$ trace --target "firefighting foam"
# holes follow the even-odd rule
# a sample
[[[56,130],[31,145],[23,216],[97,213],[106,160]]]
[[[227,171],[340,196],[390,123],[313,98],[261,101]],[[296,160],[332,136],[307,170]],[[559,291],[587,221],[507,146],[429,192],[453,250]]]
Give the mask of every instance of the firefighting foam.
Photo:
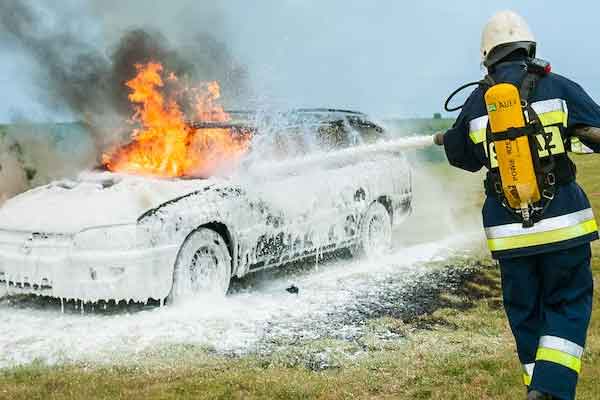
[[[131,121],[138,126],[133,132],[131,142],[102,155],[103,165],[110,171],[142,175],[165,177],[180,177],[184,176],[207,177],[231,168],[238,162],[248,149],[252,135],[247,132],[238,132],[225,126],[223,127],[194,128],[190,121],[196,121],[212,123],[224,123],[230,121],[230,117],[219,103],[220,89],[218,82],[207,82],[195,87],[188,87],[180,81],[174,73],[165,71],[161,63],[155,62],[136,65],[137,75],[125,84],[131,91],[129,99],[136,109]],[[192,116],[183,111],[189,106],[180,102],[191,99],[192,103]]]
[[[147,365],[152,362],[152,355],[161,353],[159,364],[167,366],[171,361],[181,363],[182,353],[173,349],[180,345],[190,349],[200,345],[212,349],[218,354],[239,354],[268,353],[279,349],[287,343],[297,343],[304,338],[348,338],[352,341],[374,333],[362,321],[366,316],[377,312],[392,300],[401,297],[404,304],[407,291],[415,287],[419,279],[429,283],[427,287],[440,287],[440,282],[428,280],[422,263],[446,257],[450,253],[463,249],[473,238],[462,234],[429,243],[423,243],[397,250],[389,256],[376,262],[331,262],[324,268],[316,270],[307,266],[283,274],[272,271],[266,276],[246,282],[254,288],[248,291],[241,283],[236,292],[225,298],[203,297],[170,307],[152,308],[138,308],[138,312],[130,312],[125,308],[121,310],[105,311],[98,305],[95,312],[86,312],[83,317],[80,310],[72,308],[78,303],[65,303],[65,313],[60,315],[60,305],[40,298],[26,298],[13,302],[0,299],[0,318],[6,323],[0,324],[0,349],[0,368],[13,367],[36,361],[53,365],[69,362],[128,365]],[[299,294],[292,296],[284,290],[293,282],[300,288]],[[415,308],[409,302],[402,307]]]

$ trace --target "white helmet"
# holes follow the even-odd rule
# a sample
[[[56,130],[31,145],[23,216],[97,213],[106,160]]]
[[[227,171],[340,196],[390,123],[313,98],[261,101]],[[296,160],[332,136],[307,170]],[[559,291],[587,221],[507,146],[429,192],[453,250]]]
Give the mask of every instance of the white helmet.
[[[483,64],[488,67],[494,64],[515,50],[521,48],[527,50],[530,57],[535,57],[536,41],[525,19],[513,11],[502,11],[492,16],[485,26],[482,33],[481,48],[481,55]]]

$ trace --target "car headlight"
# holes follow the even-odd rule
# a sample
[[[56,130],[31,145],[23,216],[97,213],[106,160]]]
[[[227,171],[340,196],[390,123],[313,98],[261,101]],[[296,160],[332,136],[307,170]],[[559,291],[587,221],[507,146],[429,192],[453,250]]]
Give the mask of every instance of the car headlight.
[[[138,248],[146,247],[150,245],[150,235],[147,230],[134,224],[128,224],[126,225],[117,225],[92,228],[84,230],[76,234],[74,238],[74,246],[76,250],[130,250]]]

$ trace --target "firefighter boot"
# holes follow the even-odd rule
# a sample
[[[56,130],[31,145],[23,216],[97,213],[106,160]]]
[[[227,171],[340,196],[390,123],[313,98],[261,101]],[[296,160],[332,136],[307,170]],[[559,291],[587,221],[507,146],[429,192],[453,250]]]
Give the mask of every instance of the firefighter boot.
[[[528,395],[527,400],[552,400],[552,398],[550,395],[544,394],[536,390],[532,390]]]

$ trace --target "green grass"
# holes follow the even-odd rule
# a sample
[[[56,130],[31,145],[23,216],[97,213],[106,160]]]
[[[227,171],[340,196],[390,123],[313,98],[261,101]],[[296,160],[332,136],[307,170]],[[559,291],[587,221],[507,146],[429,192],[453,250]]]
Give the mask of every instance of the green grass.
[[[341,357],[337,367],[316,373],[293,361],[303,354],[304,348],[296,348],[270,356],[251,356],[240,358],[226,358],[207,354],[198,349],[169,364],[121,366],[66,365],[49,367],[38,363],[0,371],[0,399],[289,399],[459,399],[470,400],[493,399],[518,399],[524,397],[524,388],[520,385],[521,374],[512,337],[501,306],[499,274],[495,267],[484,269],[457,294],[445,294],[448,306],[420,318],[435,323],[432,330],[417,330],[418,320],[410,324],[388,317],[369,321],[369,328],[375,330],[386,329],[402,333],[405,338],[394,343],[371,341],[365,356],[360,358]],[[593,271],[596,283],[594,310],[578,393],[578,400],[597,400],[600,386],[600,243],[594,243]],[[596,215],[600,215],[600,156],[575,156],[579,171],[579,180],[590,196]],[[318,348],[337,347],[342,354],[356,343],[316,342],[309,345]]]

